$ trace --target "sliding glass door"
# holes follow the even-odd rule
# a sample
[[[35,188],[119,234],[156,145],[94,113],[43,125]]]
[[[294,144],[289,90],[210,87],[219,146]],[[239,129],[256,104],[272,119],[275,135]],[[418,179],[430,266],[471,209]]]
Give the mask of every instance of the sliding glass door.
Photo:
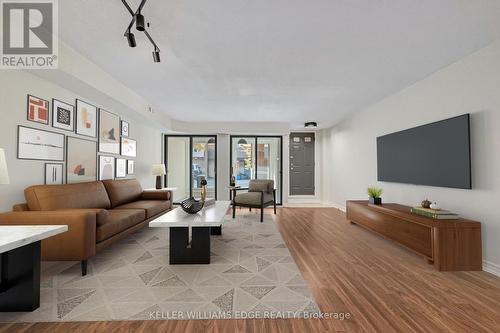
[[[217,151],[216,136],[190,136],[168,135],[165,138],[165,162],[167,170],[166,181],[167,186],[177,188],[173,192],[174,202],[178,203],[189,197],[199,198],[201,194],[201,183],[203,179],[207,180],[208,198],[216,198],[216,183]]]
[[[213,137],[192,137],[192,152],[191,150],[192,157],[191,164],[192,166],[191,195],[197,198],[201,196],[201,181],[206,178],[208,191],[207,198],[215,198],[216,182],[216,139]]]
[[[275,184],[277,200],[277,204],[281,204],[282,196],[282,137],[274,136],[231,136],[231,167],[230,172],[236,177],[236,185],[243,187],[247,187],[250,179],[273,179]]]

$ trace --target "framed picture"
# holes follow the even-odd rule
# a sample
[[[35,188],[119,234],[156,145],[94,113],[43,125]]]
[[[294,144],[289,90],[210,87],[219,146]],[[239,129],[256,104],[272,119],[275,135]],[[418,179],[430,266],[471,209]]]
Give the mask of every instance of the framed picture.
[[[87,136],[95,138],[97,135],[97,107],[90,104],[81,100],[77,99],[76,102],[76,133],[78,134]]]
[[[127,174],[132,175],[135,173],[135,164],[134,160],[127,160]]]
[[[137,144],[136,140],[128,138],[123,138],[122,136],[121,141],[121,155],[131,157],[136,157],[137,153]]]
[[[52,127],[58,128],[74,132],[74,106],[63,102],[56,99],[52,99]]]
[[[66,183],[77,183],[95,181],[97,178],[97,142],[89,140],[72,137],[67,137],[66,150]]]
[[[45,185],[63,184],[63,164],[61,163],[46,163],[45,166]]]
[[[100,155],[99,158],[99,180],[103,180],[114,179],[115,171],[115,158],[110,156],[106,156]]]
[[[129,128],[130,126],[128,122],[122,120],[121,123],[121,136],[126,137],[130,136],[129,135]]]
[[[48,125],[49,123],[49,101],[43,99],[32,95],[27,95],[27,120]]]
[[[18,145],[17,158],[20,159],[36,160],[59,161],[64,161],[64,134],[27,127],[19,125],[18,128]]]
[[[116,161],[116,178],[122,178],[126,177],[127,173],[127,160],[125,159],[117,158]]]
[[[99,109],[99,151],[101,152],[115,154],[120,154],[120,117],[103,109]]]

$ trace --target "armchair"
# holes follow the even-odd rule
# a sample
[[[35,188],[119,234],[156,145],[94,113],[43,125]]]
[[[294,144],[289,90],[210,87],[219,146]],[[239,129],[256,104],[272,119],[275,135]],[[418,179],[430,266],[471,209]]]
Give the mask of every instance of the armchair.
[[[261,208],[260,222],[263,222],[263,218],[264,208],[271,205],[274,205],[274,214],[276,214],[276,191],[274,188],[274,180],[251,180],[248,188],[232,188],[232,204],[233,210],[232,217],[235,218],[236,206],[252,208]],[[249,190],[245,193],[236,193],[241,190]]]

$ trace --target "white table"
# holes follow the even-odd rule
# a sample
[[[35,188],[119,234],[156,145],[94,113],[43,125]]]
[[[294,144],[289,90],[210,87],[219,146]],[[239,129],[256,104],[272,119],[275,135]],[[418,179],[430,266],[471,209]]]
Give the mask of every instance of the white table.
[[[152,188],[145,189],[145,191],[172,191],[172,192],[177,190],[177,187],[165,187],[160,189]]]
[[[0,312],[32,311],[38,308],[40,304],[40,263],[41,255],[40,250],[41,240],[67,231],[69,226],[63,225],[25,225],[21,226],[0,226]]]
[[[206,207],[196,214],[189,214],[183,211],[181,207],[178,207],[173,210],[162,215],[149,223],[150,227],[166,227],[170,228],[170,264],[206,264],[210,263],[210,234],[214,235],[221,234],[221,226],[223,222],[230,205],[230,201],[216,201],[214,204]]]

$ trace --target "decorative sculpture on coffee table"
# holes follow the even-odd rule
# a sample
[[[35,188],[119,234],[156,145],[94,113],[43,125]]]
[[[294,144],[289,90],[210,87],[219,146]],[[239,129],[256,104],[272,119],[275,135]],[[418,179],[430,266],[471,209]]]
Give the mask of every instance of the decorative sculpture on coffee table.
[[[200,183],[201,185],[201,201],[205,202],[207,195],[207,180],[204,178],[203,177]]]
[[[203,207],[204,206],[204,202],[205,201],[193,199],[195,198],[193,197],[190,198],[185,200],[181,202],[181,206],[183,210],[187,213],[191,214],[195,214],[199,212]]]

